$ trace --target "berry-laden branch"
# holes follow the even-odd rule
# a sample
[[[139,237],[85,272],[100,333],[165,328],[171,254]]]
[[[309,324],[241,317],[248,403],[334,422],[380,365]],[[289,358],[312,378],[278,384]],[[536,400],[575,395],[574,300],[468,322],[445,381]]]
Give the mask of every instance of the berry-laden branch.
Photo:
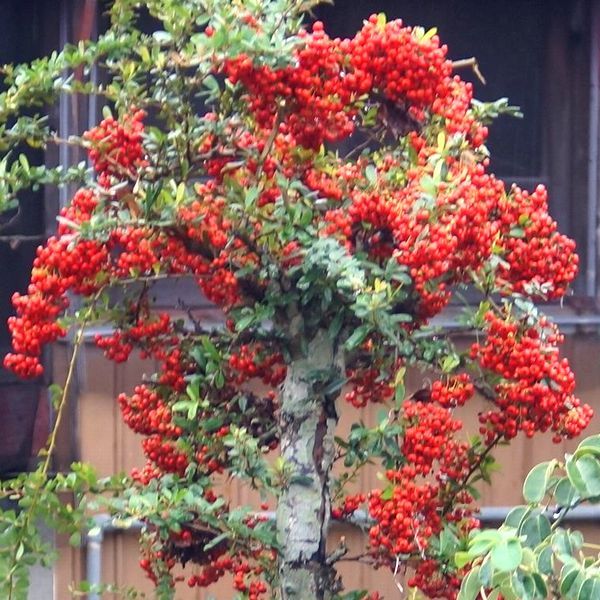
[[[72,383],[76,368],[80,348],[84,341],[85,330],[96,309],[95,304],[103,291],[102,287],[87,308],[83,312],[78,330],[75,335],[71,346],[72,350],[63,387],[55,404],[55,419],[47,443],[39,455],[45,457],[35,472],[34,486],[28,489],[27,503],[24,508],[23,516],[18,535],[14,541],[13,552],[11,559],[7,566],[6,584],[4,588],[8,595],[7,600],[14,600],[15,595],[23,592],[15,584],[15,577],[19,568],[19,562],[23,555],[26,542],[26,536],[30,535],[30,528],[36,525],[32,522],[39,516],[39,504],[45,486],[48,480],[49,470],[56,446],[63,417],[71,391]]]
[[[123,363],[135,354],[157,366],[130,392],[117,396],[124,423],[140,438],[145,461],[116,483],[111,501],[93,496],[104,488],[81,465],[53,479],[82,498],[76,520],[49,490],[48,465],[57,440],[54,428],[41,470],[8,482],[24,509],[33,502],[36,514],[75,533],[87,502],[101,502],[112,515],[144,521],[141,564],[161,599],[172,599],[182,568],[189,587],[208,588],[231,574],[233,593],[249,600],[277,598],[377,600],[378,590],[345,590],[335,564],[345,558],[345,546],[326,551],[331,520],[363,516],[369,539],[351,555],[426,597],[455,600],[471,563],[454,560],[477,530],[476,486],[492,481],[493,448],[522,434],[530,438],[548,431],[556,442],[580,435],[593,414],[576,396],[574,373],[560,354],[561,335],[533,302],[563,298],[578,271],[574,242],[558,232],[543,185],[530,192],[506,185],[491,172],[486,143],[489,125],[498,114],[516,111],[503,100],[488,104],[474,101],[474,87],[457,76],[457,69],[478,67],[474,59],[452,62],[437,33],[372,15],[351,38],[331,39],[320,21],[308,26],[303,13],[316,3],[295,1],[114,0],[111,26],[95,43],[86,42],[35,63],[7,69],[7,94],[0,94],[0,189],[0,208],[13,204],[20,191],[30,186],[78,181],[79,188],[59,215],[57,230],[36,252],[29,287],[12,297],[15,313],[8,321],[13,346],[3,365],[22,378],[38,378],[43,372],[42,351],[90,318],[70,305],[74,297],[87,302],[101,328],[93,341],[109,360]],[[43,145],[59,141],[42,116],[19,118],[21,111],[55,100],[55,92],[94,93],[94,86],[74,85],[65,70],[100,64],[107,78],[100,90],[112,105],[97,125],[65,142],[84,145],[90,162],[62,172],[14,155],[17,139]],[[481,295],[463,330],[475,338],[462,352],[454,346],[452,333],[432,329],[431,321],[467,288]],[[43,560],[42,546],[31,542],[33,517],[2,512],[11,559]],[[479,436],[467,438],[457,409],[470,410],[476,390],[490,401],[478,416]],[[260,506],[236,506],[221,484],[229,476],[259,494]],[[161,310],[158,288],[176,289],[176,282],[187,291],[179,310]],[[379,475],[374,490],[355,488],[369,468]],[[362,409],[384,415],[374,426],[363,423]],[[146,8],[159,25],[151,36],[146,31]],[[22,569],[8,584],[22,591]],[[65,395],[56,415],[60,424]]]

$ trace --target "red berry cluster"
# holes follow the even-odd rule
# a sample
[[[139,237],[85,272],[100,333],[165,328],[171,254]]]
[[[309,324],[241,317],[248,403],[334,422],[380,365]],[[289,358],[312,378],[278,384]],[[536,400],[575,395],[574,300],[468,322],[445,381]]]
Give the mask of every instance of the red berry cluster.
[[[116,119],[112,116],[106,118],[97,126],[84,134],[84,138],[89,142],[90,146],[88,153],[94,167],[99,176],[99,180],[103,185],[110,186],[112,178],[119,180],[136,178],[137,170],[147,164],[144,157],[143,142],[144,127],[143,122],[146,114],[142,109],[127,114],[121,119]]]
[[[363,407],[370,403],[384,403],[392,397],[394,392],[394,387],[388,378],[382,377],[380,370],[375,367],[356,367],[351,369],[347,369],[346,373],[350,389],[344,396],[345,400],[357,408]]]
[[[322,23],[317,22],[313,26],[312,34],[303,33],[306,44],[297,52],[296,65],[276,69],[266,66],[255,66],[250,56],[242,55],[227,62],[225,71],[229,79],[234,83],[241,81],[248,91],[250,105],[260,127],[271,128],[277,121],[279,111],[286,110],[279,130],[285,133],[290,132],[301,146],[317,149],[323,142],[340,140],[351,134],[354,128],[352,117],[354,111],[351,102],[356,91],[351,86],[352,81],[343,72],[345,57],[340,50],[339,40],[332,40],[324,33]],[[285,108],[280,107],[281,100],[285,100]]]
[[[157,468],[161,473],[175,473],[182,477],[189,463],[187,455],[177,449],[177,444],[173,441],[165,441],[163,434],[154,434],[145,438],[142,442],[143,449],[146,456]],[[141,480],[145,483],[148,482]]]
[[[504,262],[499,266],[498,275],[500,283],[509,283],[509,290],[552,299],[563,297],[578,271],[578,257],[575,251],[575,242],[567,237],[557,232],[557,223],[548,215],[547,192],[544,186],[540,185],[530,194],[515,186],[510,193],[500,200],[499,207],[500,220],[503,234],[501,243]]]
[[[427,597],[431,598],[451,600],[456,600],[457,594],[461,584],[460,574],[455,571],[451,571],[445,572],[443,564],[433,558],[429,558],[419,562],[415,569],[414,574],[409,578],[407,583],[410,587],[420,589]]]
[[[252,566],[248,560],[240,556],[221,556],[213,560],[203,567],[199,574],[191,576],[188,580],[189,587],[207,587],[216,582],[228,573],[233,574],[233,586],[235,590],[243,594],[250,600],[259,600],[265,597],[268,591],[268,587],[266,583],[259,578],[263,570],[260,566]]]
[[[283,357],[279,352],[269,352],[260,344],[249,345],[244,343],[236,352],[232,352],[229,358],[229,367],[233,370],[230,379],[234,384],[239,385],[252,379],[259,379],[265,384],[275,388],[283,382],[286,374],[286,368],[284,364]]]
[[[408,173],[409,180],[404,186],[397,188],[386,186],[385,181],[392,159],[379,169],[376,189],[365,191],[359,180],[349,193],[351,201],[349,206],[328,211],[325,218],[328,224],[324,229],[325,234],[338,236],[348,245],[350,250],[366,249],[374,260],[394,256],[399,263],[408,267],[418,302],[417,312],[423,317],[433,316],[445,306],[450,297],[450,284],[466,280],[469,270],[478,270],[491,254],[498,227],[492,216],[503,193],[503,184],[485,171],[481,164],[465,169],[457,162],[449,161],[449,171],[454,177],[451,183],[440,183],[436,200],[425,202],[422,186],[422,170],[414,169]]]
[[[96,345],[104,351],[106,357],[116,362],[123,362],[127,360],[136,345],[141,348],[141,357],[164,358],[164,348],[177,345],[179,338],[174,334],[170,317],[166,312],[156,315],[142,309],[139,304],[130,308],[135,314],[133,323],[122,323],[120,328],[108,335],[97,334],[95,338]]]
[[[432,403],[407,401],[402,405],[403,419],[405,424],[401,449],[403,454],[408,462],[417,474],[424,476],[431,474],[434,468],[434,463],[437,463],[436,477],[444,481],[448,478],[458,482],[469,470],[468,443],[454,440],[454,434],[462,429],[462,422],[453,418],[451,410]]]
[[[144,385],[138,385],[131,396],[121,393],[118,398],[124,421],[131,429],[137,433],[148,435],[159,434],[177,439],[182,433],[182,429],[174,425],[171,418],[171,410],[158,392]]]
[[[44,371],[40,361],[44,346],[66,335],[66,329],[57,321],[69,304],[66,292],[73,291],[89,295],[98,289],[99,276],[107,267],[108,253],[104,246],[94,241],[83,240],[73,245],[67,235],[60,238],[50,238],[45,246],[38,248],[34,262],[31,280],[26,295],[15,293],[11,299],[18,315],[9,318],[8,326],[11,333],[14,353],[7,354],[4,360],[4,366],[24,378],[38,377]]]
[[[474,395],[474,387],[470,377],[466,374],[460,374],[450,378],[447,382],[440,380],[436,380],[431,387],[431,400],[446,408],[453,408],[458,406],[462,406]]]
[[[419,36],[417,32],[397,21],[383,24],[374,14],[353,39],[332,40],[324,33],[322,22],[314,23],[312,33],[302,33],[305,43],[297,53],[295,65],[277,69],[265,65],[257,66],[248,55],[243,54],[226,62],[225,71],[231,82],[241,81],[248,91],[249,103],[260,127],[272,128],[283,103],[284,114],[279,131],[291,133],[300,145],[316,149],[325,141],[335,141],[345,138],[354,131],[355,101],[365,95],[380,95],[398,106],[403,107],[418,121],[424,120],[426,110],[445,118],[450,132],[460,132],[470,135],[474,143],[481,145],[488,131],[476,123],[469,110],[472,97],[471,86],[452,76],[452,64],[446,57],[447,48],[440,45],[438,36]]]
[[[438,486],[431,483],[415,483],[417,471],[409,467],[405,467],[398,471],[389,471],[386,475],[390,485],[385,492],[374,490],[368,495],[369,514],[377,522],[369,531],[370,542],[374,554],[387,560],[390,556],[419,554],[427,549],[432,535],[439,532],[442,524],[438,502]]]
[[[470,355],[478,359],[482,367],[500,376],[501,380],[495,387],[496,398],[494,402],[497,407],[480,415],[481,431],[489,442],[498,435],[507,439],[514,438],[520,430],[530,437],[537,431],[554,431],[554,441],[577,436],[590,422],[593,410],[574,396],[575,379],[567,360],[560,358],[558,347],[562,340],[555,327],[543,317],[536,326],[529,325],[525,319],[520,321],[489,311],[485,316],[487,336],[485,342],[473,344]]]

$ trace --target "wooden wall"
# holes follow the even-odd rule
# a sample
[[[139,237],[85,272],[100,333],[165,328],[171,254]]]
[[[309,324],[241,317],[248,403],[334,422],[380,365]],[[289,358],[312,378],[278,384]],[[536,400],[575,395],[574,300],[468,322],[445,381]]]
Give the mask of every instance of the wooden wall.
[[[104,359],[99,350],[88,344],[80,370],[79,395],[75,404],[80,458],[94,464],[102,475],[127,470],[143,464],[139,438],[131,433],[122,422],[115,398],[119,392],[131,390],[144,370],[149,371],[151,366],[134,359],[123,365],[117,366]],[[521,502],[521,485],[528,471],[534,464],[551,457],[559,457],[577,442],[553,445],[548,436],[539,436],[532,441],[519,437],[511,446],[495,453],[503,469],[496,474],[493,488],[483,486],[481,504],[506,506]],[[589,432],[600,432],[600,337],[593,335],[568,336],[565,345],[565,355],[569,357],[578,378],[578,395],[596,408],[597,414]],[[103,550],[103,581],[137,586],[150,592],[151,588],[139,568],[136,536],[133,532],[106,535]],[[340,570],[347,588],[362,588],[381,591],[387,599],[404,598],[391,573],[383,570],[377,572],[353,563],[345,563]],[[68,590],[70,584],[85,577],[85,550],[71,549],[63,540],[59,540],[60,561],[57,569],[55,599],[70,598]],[[227,580],[206,592],[181,586],[177,598],[201,600],[229,600],[233,595]],[[357,410],[346,405],[342,410],[341,433],[347,431],[352,421],[359,418],[372,423],[377,417],[378,407]],[[331,543],[335,546],[341,535],[345,536],[351,546],[360,547],[366,540],[366,535],[353,526],[335,526],[331,535]],[[233,504],[252,502],[249,492],[235,482],[222,481]],[[474,401],[464,409],[465,433],[477,433],[476,415],[479,401]],[[358,485],[365,491],[378,486],[375,469],[364,474]],[[576,524],[593,539],[600,541],[599,523]],[[55,373],[64,372],[66,352],[64,346],[55,352]],[[418,389],[423,381],[415,374],[410,374],[407,391]],[[66,461],[71,444],[67,443],[62,449],[62,460]]]

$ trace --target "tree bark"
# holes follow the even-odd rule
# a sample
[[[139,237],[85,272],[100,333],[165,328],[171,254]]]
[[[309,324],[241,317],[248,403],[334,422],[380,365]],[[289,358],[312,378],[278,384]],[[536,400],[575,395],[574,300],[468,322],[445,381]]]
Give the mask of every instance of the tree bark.
[[[327,384],[343,374],[342,352],[337,350],[325,331],[320,331],[309,343],[307,355],[298,358],[289,365],[281,396],[281,453],[286,465],[290,470],[290,477],[280,496],[277,512],[278,540],[281,546],[279,569],[281,596],[283,600],[325,600],[332,597],[336,586],[336,572],[326,561],[326,541],[330,518],[330,472],[334,456],[334,432],[338,417],[335,404],[338,393],[327,395]]]

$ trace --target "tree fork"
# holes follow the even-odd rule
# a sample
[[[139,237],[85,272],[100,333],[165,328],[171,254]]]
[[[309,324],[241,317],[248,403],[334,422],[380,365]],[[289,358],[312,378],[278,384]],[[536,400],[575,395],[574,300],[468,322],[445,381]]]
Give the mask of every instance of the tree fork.
[[[281,596],[283,600],[326,600],[334,596],[338,583],[335,569],[327,563],[326,546],[330,517],[330,473],[335,453],[334,432],[338,419],[335,395],[328,395],[325,390],[329,383],[343,374],[343,356],[325,331],[320,330],[308,344],[306,355],[296,358],[289,366],[283,386],[280,422],[281,434],[281,454],[290,471],[290,478],[281,493],[277,511],[277,530],[281,551],[279,566]]]

